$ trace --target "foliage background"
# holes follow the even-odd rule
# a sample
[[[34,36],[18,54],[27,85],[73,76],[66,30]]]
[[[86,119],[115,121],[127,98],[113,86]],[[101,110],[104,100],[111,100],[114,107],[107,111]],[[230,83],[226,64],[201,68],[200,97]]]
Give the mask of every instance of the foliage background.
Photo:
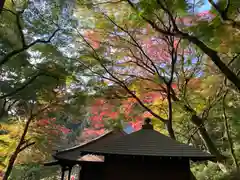
[[[8,179],[58,179],[59,173],[57,167],[43,167],[43,163],[52,160],[51,154],[56,150],[72,146],[91,139],[102,134],[108,130],[118,127],[136,130],[140,129],[144,118],[148,117],[152,118],[155,129],[177,140],[194,146],[217,156],[218,162],[192,163],[192,170],[198,180],[238,179],[240,151],[239,91],[240,87],[239,70],[239,32],[240,28],[239,17],[240,2],[236,0],[223,1],[201,0],[188,1],[184,0],[154,1],[141,0],[137,1],[123,0],[90,0],[67,1],[59,0],[54,1],[38,0],[5,0],[0,16],[0,163],[0,177],[10,172]]]

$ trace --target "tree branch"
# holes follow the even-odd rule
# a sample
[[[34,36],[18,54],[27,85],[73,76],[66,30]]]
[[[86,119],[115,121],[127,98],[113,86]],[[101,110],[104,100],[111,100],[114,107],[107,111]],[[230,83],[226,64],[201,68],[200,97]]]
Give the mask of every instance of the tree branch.
[[[23,85],[15,89],[14,91],[10,92],[7,94],[0,96],[0,99],[4,99],[4,98],[12,96],[23,90],[36,80],[39,76],[49,76],[55,78],[59,78],[54,76],[53,76],[49,74],[41,72],[38,72],[28,80],[25,81],[25,83],[23,83]]]
[[[7,94],[0,96],[0,99],[4,99],[5,98],[13,95],[19,92],[24,89],[29,85],[38,77],[42,74],[38,73],[35,73],[37,74],[33,76],[28,80],[20,87],[15,89],[14,91],[10,92]]]
[[[234,150],[234,146],[230,132],[229,127],[227,113],[226,114],[225,100],[228,93],[228,90],[227,90],[223,97],[222,103],[223,111],[223,116],[225,129],[227,136],[229,146],[232,158],[237,170],[239,170],[239,166],[237,158]]]
[[[159,78],[165,82],[166,81],[160,73],[157,68],[153,61],[146,53],[143,49],[142,47],[132,35],[127,30],[120,26],[115,22],[108,16],[105,14],[104,13],[105,18],[106,16],[108,20],[110,20],[111,23],[116,26],[124,32],[128,34],[128,35],[135,44],[140,51],[147,59],[151,64],[153,67]]]
[[[107,1],[96,3],[84,3],[80,5],[90,5],[94,6],[98,5],[111,4],[117,4],[121,2],[124,2],[124,0],[120,0],[116,1]]]
[[[218,5],[212,0],[208,0],[208,1],[215,9],[220,15],[222,18],[222,10],[218,7],[220,6],[216,6]]]
[[[168,121],[162,117],[155,113],[142,102],[139,97],[136,96],[128,87],[124,82],[119,79],[112,73],[108,70],[106,66],[102,63],[101,59],[96,51],[91,45],[84,37],[80,32],[79,35],[88,46],[90,47],[94,54],[93,55],[94,58],[98,61],[100,65],[105,71],[107,73],[111,76],[110,80],[116,83],[129,93],[139,104],[151,114],[158,119],[165,123]]]
[[[3,101],[3,103],[1,103],[1,99],[0,102],[1,104],[0,105],[2,106],[0,112],[0,121],[1,119],[4,115],[6,111],[6,107],[7,101],[5,98]]]
[[[177,60],[177,56],[175,55],[177,55],[176,50],[177,52],[177,47],[175,50],[174,46],[173,42],[168,44],[170,45],[168,46],[171,46],[171,52],[168,53],[171,53],[171,61],[172,59],[171,66],[171,73],[169,81],[166,84],[167,88],[167,92],[168,108],[168,121],[167,126],[169,134],[172,139],[176,139],[174,131],[172,126],[173,116],[172,100],[171,95],[171,91],[173,79],[174,74],[175,70],[175,65]],[[178,45],[177,46],[178,48]]]
[[[7,112],[10,111],[10,110],[12,107],[13,106],[19,101],[17,98],[16,100],[12,100],[14,101],[10,103],[7,108]]]
[[[21,146],[20,150],[18,151],[20,152],[33,145],[37,143],[34,142],[30,142],[32,143],[26,143],[25,145]]]
[[[5,3],[5,0],[1,0],[0,3],[0,15],[2,11]]]
[[[225,10],[221,10],[219,6],[212,0],[208,0],[208,1],[214,8],[218,13],[223,23],[231,25],[234,28],[236,28],[240,30],[240,23],[230,18],[229,18],[227,14],[230,6],[230,0],[226,0],[226,5],[224,9]]]
[[[190,42],[194,44],[198,47],[207,55],[208,55],[215,64],[228,79],[240,90],[240,80],[236,75],[235,73],[230,70],[227,66],[221,59],[216,51],[210,48],[200,40],[196,37],[187,33],[182,32],[178,30],[177,32],[173,32],[167,31],[161,28],[154,22],[147,18],[142,15],[141,16],[145,21],[151,25],[153,29],[162,34],[169,36],[173,36],[181,38],[186,39]],[[139,12],[138,11],[134,5],[130,0],[127,0],[127,1],[133,9],[137,12]],[[169,10],[165,13],[169,14]],[[171,19],[171,15],[169,18]]]
[[[230,6],[230,0],[226,0],[226,5],[224,10],[222,11],[226,14],[227,14]]]
[[[23,33],[23,29],[21,25],[21,24],[20,20],[21,22],[20,15],[21,14],[17,14],[16,19],[18,30],[19,31],[22,44],[22,47],[25,47],[26,45],[25,38]]]
[[[26,50],[27,50],[33,46],[37,44],[42,44],[40,43],[45,44],[50,43],[53,38],[56,34],[56,33],[60,31],[60,28],[57,28],[47,40],[42,39],[38,39],[27,45],[22,47],[22,48],[14,50],[11,52],[5,55],[5,57],[3,57],[3,58],[0,62],[0,67],[8,61],[14,56],[20,53],[25,51]]]
[[[161,1],[162,0],[157,0],[158,5],[166,12],[169,17],[169,19],[171,22],[173,26],[173,31],[179,32],[178,26],[176,24],[175,19],[169,9],[162,4]]]
[[[21,149],[23,148],[21,147],[25,140],[26,135],[28,131],[31,121],[40,113],[44,111],[49,108],[49,105],[46,106],[35,113],[33,113],[31,109],[30,113],[29,118],[28,118],[26,123],[22,134],[18,144],[15,150],[11,156],[8,162],[7,168],[3,178],[3,180],[7,180],[10,175],[11,172],[18,155],[19,154]]]

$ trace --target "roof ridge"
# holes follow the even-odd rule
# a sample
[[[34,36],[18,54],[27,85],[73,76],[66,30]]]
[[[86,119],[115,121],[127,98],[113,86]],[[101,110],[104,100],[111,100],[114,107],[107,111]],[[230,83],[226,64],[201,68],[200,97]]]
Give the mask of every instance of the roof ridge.
[[[62,150],[57,151],[55,154],[62,153],[62,152],[66,152],[77,149],[78,148],[86,146],[84,145],[88,145],[92,143],[93,143],[101,138],[106,136],[112,133],[116,132],[116,130],[109,130],[109,131],[95,138],[94,138],[91,140],[84,143],[82,143],[78,145],[68,148],[66,148]],[[121,130],[119,130],[120,132],[126,135],[127,133],[125,131]]]
[[[101,138],[111,133],[113,131],[109,131],[107,132],[102,135],[92,139],[84,143],[82,143],[78,145],[76,145],[72,147],[63,149],[64,150],[60,150],[55,153],[58,153],[65,152],[73,150],[86,145],[87,144],[92,143],[90,142],[94,142],[100,138]]]
[[[94,146],[85,148],[82,151],[83,154],[88,154],[105,155],[109,154],[116,155],[134,155],[149,156],[172,157],[181,157],[200,160],[201,159],[210,159],[215,157],[208,152],[203,151],[193,146],[180,142],[169,137],[156,130],[144,129],[140,130],[132,133],[118,138],[113,141],[108,142]]]

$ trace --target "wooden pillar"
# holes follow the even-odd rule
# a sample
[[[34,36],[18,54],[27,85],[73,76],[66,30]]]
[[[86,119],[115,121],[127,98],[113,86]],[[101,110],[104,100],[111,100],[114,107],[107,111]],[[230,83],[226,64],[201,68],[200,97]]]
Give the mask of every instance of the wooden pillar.
[[[83,167],[79,165],[79,169],[78,180],[80,180],[81,172],[82,168]]]
[[[66,169],[65,166],[61,166],[61,180],[64,180],[65,170]]]
[[[0,0],[0,13],[1,13],[5,3],[5,0]]]
[[[73,166],[69,167],[68,174],[68,180],[71,180],[71,175],[72,167]]]
[[[82,164],[80,169],[79,176],[79,180],[84,180],[84,166]]]

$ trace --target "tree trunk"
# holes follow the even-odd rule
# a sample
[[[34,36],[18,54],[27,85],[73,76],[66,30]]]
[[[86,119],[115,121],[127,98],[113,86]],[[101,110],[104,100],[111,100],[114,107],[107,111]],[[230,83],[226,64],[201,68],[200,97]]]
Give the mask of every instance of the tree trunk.
[[[19,153],[17,149],[15,151],[9,160],[7,169],[4,175],[3,180],[7,180],[9,177],[13,168],[13,166],[18,154]]]
[[[172,129],[172,124],[169,120],[169,123],[168,121],[166,125],[167,129],[167,130],[169,134],[169,135],[172,139],[176,140],[175,134],[173,128]]]
[[[225,122],[225,127],[228,139],[228,142],[232,158],[234,163],[237,170],[238,172],[239,170],[239,166],[238,161],[236,155],[234,151],[234,147],[233,143],[232,138],[229,131],[228,124],[229,123]]]
[[[0,120],[3,118],[6,112],[5,109],[6,104],[6,100],[1,100],[0,98]]]
[[[217,53],[217,52],[210,48],[196,37],[190,35],[185,33],[181,33],[182,37],[185,39],[187,39],[194,44],[200,48],[205,54],[209,56],[216,66],[218,67],[228,80],[230,80],[240,91],[240,80],[236,74],[232,71],[231,70],[221,59]]]
[[[225,131],[227,135],[227,138],[231,154],[232,158],[233,161],[237,170],[238,172],[239,170],[239,166],[237,158],[234,150],[234,146],[232,138],[230,131],[230,127],[228,121],[228,119],[225,106],[225,99],[227,95],[228,91],[227,91],[224,96],[223,101],[223,117],[224,121]]]
[[[190,107],[186,105],[184,105],[184,107],[185,111],[192,114],[191,118],[191,122],[196,126],[201,138],[206,146],[210,152],[212,154],[216,156],[217,160],[222,162],[224,160],[224,156],[220,153],[216,146],[210,137],[203,123],[203,119],[201,117],[197,116],[195,110]],[[180,101],[176,95],[173,90],[171,90],[172,94],[172,99],[177,102]]]
[[[0,13],[1,13],[5,3],[5,0],[0,0]]]
[[[27,121],[26,125],[25,125],[23,133],[19,142],[14,152],[10,158],[7,166],[7,169],[4,175],[3,180],[8,180],[9,177],[13,168],[15,161],[16,160],[18,155],[21,151],[22,146],[24,143],[25,137],[27,133],[29,126],[33,117],[32,118],[32,114]]]
[[[197,127],[203,141],[211,154],[215,155],[218,161],[220,161],[220,162],[224,160],[224,156],[222,155],[216,147],[209,135],[204,125],[203,124],[203,120],[199,117],[196,115],[192,115],[191,120],[192,123]]]
[[[190,42],[194,44],[202,50],[214,63],[226,77],[229,81],[230,81],[236,86],[239,91],[240,89],[240,80],[236,74],[224,63],[216,51],[207,46],[206,44],[196,37],[191,35],[190,34],[179,31],[177,33],[173,33],[160,28],[156,23],[150,20],[143,17],[152,27],[154,29],[161,34],[164,34],[168,36],[173,36],[181,38],[186,39]],[[130,3],[131,6],[134,7],[134,5]],[[129,0],[127,1],[130,2]]]
[[[166,123],[167,128],[169,135],[172,139],[176,139],[174,131],[172,125],[173,117],[172,106],[171,91],[171,82],[168,86],[167,84],[167,92],[168,108],[168,119]]]

